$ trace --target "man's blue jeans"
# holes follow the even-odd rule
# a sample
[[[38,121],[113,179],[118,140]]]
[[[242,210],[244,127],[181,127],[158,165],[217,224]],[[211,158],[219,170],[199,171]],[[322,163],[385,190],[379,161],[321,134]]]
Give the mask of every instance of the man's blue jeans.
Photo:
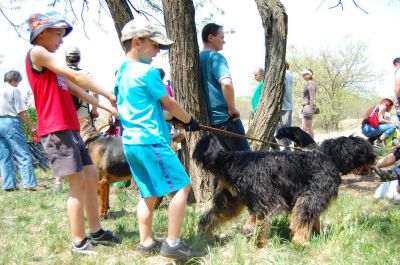
[[[34,173],[32,162],[31,154],[30,154],[26,139],[23,133],[22,124],[20,118],[8,116],[0,116],[0,173],[3,183],[3,189],[16,189],[16,173],[13,161],[13,157],[17,160],[24,188],[36,187],[37,183]]]
[[[246,139],[239,138],[230,136],[216,135],[219,141],[226,151],[249,151],[250,147]],[[245,135],[245,132],[244,127],[240,119],[236,119],[236,120],[229,119],[228,121],[222,123],[211,125],[212,127],[228,131],[234,133],[242,135]]]

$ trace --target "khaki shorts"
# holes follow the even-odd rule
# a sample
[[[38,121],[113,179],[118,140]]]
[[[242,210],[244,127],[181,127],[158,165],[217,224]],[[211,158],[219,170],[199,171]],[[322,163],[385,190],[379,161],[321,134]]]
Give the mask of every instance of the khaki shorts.
[[[302,114],[304,119],[308,120],[312,120],[313,118],[314,113],[313,111],[313,107],[310,105],[304,105],[302,109]]]
[[[40,139],[49,160],[50,164],[55,176],[67,176],[79,172],[83,170],[83,166],[93,164],[92,160],[90,156],[87,148],[85,144],[80,136],[79,131],[74,131],[69,130],[65,131],[62,131],[49,134],[44,136]]]

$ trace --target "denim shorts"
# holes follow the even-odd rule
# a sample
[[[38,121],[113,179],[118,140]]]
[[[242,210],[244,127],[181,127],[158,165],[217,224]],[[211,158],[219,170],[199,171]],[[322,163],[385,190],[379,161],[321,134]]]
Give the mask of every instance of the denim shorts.
[[[84,166],[93,164],[91,157],[85,144],[80,136],[79,131],[65,130],[67,131],[61,131],[42,136],[40,140],[43,146],[49,160],[50,164],[55,176],[66,176],[82,171]]]

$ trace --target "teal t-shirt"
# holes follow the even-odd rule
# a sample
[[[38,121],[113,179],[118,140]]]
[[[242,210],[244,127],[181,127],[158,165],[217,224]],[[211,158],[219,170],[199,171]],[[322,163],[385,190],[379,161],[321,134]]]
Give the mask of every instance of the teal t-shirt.
[[[125,61],[118,71],[116,77],[116,83],[118,87],[117,91],[117,107],[123,130],[122,140],[124,144],[148,144],[165,143],[170,144],[170,134],[162,109],[160,100],[163,96],[167,95],[167,91],[161,79],[160,73],[157,68],[145,63],[134,61]]]
[[[252,111],[254,114],[256,110],[260,101],[262,94],[262,93],[264,86],[264,80],[260,81],[254,92],[253,96],[252,97]]]
[[[224,56],[217,52],[210,50],[204,50],[200,52],[200,63],[203,85],[206,104],[209,118],[212,125],[221,123],[227,121],[230,117],[228,110],[228,105],[223,95],[222,88],[220,82],[222,79],[227,77],[231,78],[227,62]]]

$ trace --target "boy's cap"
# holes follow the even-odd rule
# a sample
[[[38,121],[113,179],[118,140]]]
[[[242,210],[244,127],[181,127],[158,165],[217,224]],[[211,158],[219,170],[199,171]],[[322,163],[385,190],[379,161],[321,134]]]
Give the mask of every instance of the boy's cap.
[[[174,42],[163,35],[159,29],[153,25],[146,23],[142,23],[132,20],[131,19],[124,27],[121,32],[121,42],[131,39],[136,38],[148,38],[154,41],[160,45],[160,49],[165,50],[170,48]]]
[[[53,11],[42,14],[38,13],[32,14],[28,19],[30,35],[30,43],[32,44],[34,40],[44,29],[49,28],[65,28],[66,30],[64,36],[68,35],[72,30],[74,28],[65,20],[66,19],[59,14],[59,13]]]
[[[303,75],[308,74],[312,76],[313,76],[312,72],[310,70],[306,69],[305,69],[300,73]]]

